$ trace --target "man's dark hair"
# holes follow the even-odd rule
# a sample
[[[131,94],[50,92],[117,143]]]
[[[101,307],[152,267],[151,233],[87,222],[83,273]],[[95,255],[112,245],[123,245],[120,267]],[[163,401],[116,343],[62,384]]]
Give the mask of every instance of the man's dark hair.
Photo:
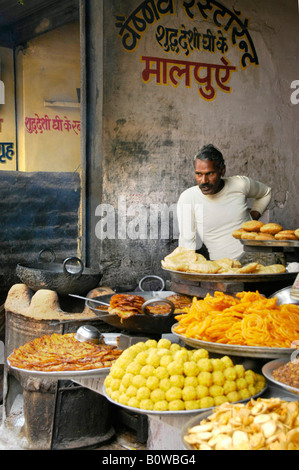
[[[216,163],[218,169],[221,171],[225,165],[225,162],[222,153],[215,147],[211,144],[202,147],[200,151],[196,154],[194,158],[194,163],[197,159],[201,160],[206,161],[212,161]]]

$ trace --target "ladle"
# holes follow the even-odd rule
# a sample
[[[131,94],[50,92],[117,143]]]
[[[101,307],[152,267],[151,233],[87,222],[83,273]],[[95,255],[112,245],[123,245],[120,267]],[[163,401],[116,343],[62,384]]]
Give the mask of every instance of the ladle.
[[[111,305],[108,303],[102,302],[98,300],[94,300],[94,299],[81,296],[73,294],[69,294],[69,296],[77,298],[84,300],[91,301],[102,305],[109,306]]]

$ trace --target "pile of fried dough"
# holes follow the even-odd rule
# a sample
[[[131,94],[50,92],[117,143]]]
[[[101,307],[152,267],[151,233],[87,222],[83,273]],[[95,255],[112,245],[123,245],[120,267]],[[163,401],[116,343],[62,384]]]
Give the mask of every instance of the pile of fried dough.
[[[252,399],[245,405],[240,403],[235,404],[225,403],[216,408],[214,412],[199,424],[189,429],[187,434],[184,438],[194,449],[199,450],[299,450],[299,401],[290,402],[275,398],[264,399],[260,398],[256,400]]]
[[[174,251],[165,257],[161,262],[161,264],[164,269],[190,273],[211,274],[275,274],[284,273],[287,269],[282,265],[276,264],[265,266],[256,262],[252,262],[242,266],[238,260],[233,260],[229,258],[224,258],[213,261],[207,260],[203,255],[199,254],[192,250],[181,247],[177,247]]]
[[[295,230],[288,230],[283,228],[280,224],[276,223],[268,223],[264,224],[262,221],[251,220],[243,223],[240,229],[236,230],[232,233],[232,236],[237,239],[267,241],[265,240],[280,241],[288,240],[295,241],[299,240],[299,228]]]

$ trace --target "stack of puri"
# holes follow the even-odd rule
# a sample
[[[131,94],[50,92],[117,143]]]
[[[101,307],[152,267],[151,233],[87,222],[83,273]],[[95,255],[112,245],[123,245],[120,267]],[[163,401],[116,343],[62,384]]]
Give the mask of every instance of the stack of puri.
[[[269,240],[276,241],[284,241],[288,240],[295,241],[299,240],[299,228],[294,230],[284,229],[280,224],[276,223],[264,223],[260,221],[251,220],[246,222],[242,224],[241,228],[233,232],[232,235],[234,238],[248,240],[256,240],[265,241]]]

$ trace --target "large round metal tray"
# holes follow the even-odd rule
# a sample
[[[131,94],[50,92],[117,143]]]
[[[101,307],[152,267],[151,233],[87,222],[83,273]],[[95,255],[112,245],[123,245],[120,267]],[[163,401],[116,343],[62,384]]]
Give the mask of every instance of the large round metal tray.
[[[288,304],[294,304],[299,305],[299,300],[295,299],[296,298],[291,297],[291,290],[292,286],[288,287],[287,287],[275,292],[275,293],[270,296],[270,298],[274,298],[277,297],[277,305]]]
[[[248,246],[270,247],[299,247],[299,240],[257,240],[251,239],[253,240],[240,239],[240,241],[243,245]]]
[[[172,280],[177,280],[201,282],[239,282],[254,283],[261,282],[282,281],[293,280],[297,276],[298,272],[289,273],[289,272],[274,274],[223,274],[216,274],[190,273],[186,272],[171,270],[163,268],[166,272],[170,273]]]
[[[37,371],[19,368],[10,365],[8,358],[7,363],[10,369],[17,372],[21,373],[26,376],[35,377],[41,379],[66,380],[70,380],[78,378],[93,378],[101,376],[106,375],[110,372],[110,367],[103,368],[99,369],[93,369],[78,371],[53,371],[51,372]],[[105,343],[108,345],[113,345],[117,346],[117,339],[119,336],[119,334],[113,333],[103,333]]]
[[[251,346],[234,345],[230,344],[208,342],[192,338],[187,338],[186,336],[176,333],[173,329],[179,324],[177,323],[172,326],[172,333],[189,346],[196,349],[205,349],[210,352],[218,354],[226,355],[230,355],[243,357],[266,358],[273,358],[290,357],[294,349],[290,348],[278,348]]]
[[[293,393],[296,395],[298,400],[299,390],[299,389],[284,383],[277,380],[273,377],[273,371],[280,367],[284,365],[291,360],[290,358],[286,359],[277,359],[269,362],[263,366],[262,371],[263,375],[269,380],[273,383],[281,387],[289,392]]]
[[[206,408],[191,410],[169,411],[160,411],[148,410],[132,407],[125,405],[119,403],[112,399],[107,393],[104,384],[103,386],[103,394],[109,401],[115,405],[119,406],[131,412],[135,412],[135,413],[155,415],[162,416],[168,416],[172,415],[181,416],[185,416],[189,414],[201,413],[202,412],[215,409],[215,407]],[[244,403],[248,401],[252,398],[254,399],[262,395],[266,391],[267,387],[266,385],[263,390],[261,390],[258,394],[254,395],[247,399],[241,400],[237,403]]]

